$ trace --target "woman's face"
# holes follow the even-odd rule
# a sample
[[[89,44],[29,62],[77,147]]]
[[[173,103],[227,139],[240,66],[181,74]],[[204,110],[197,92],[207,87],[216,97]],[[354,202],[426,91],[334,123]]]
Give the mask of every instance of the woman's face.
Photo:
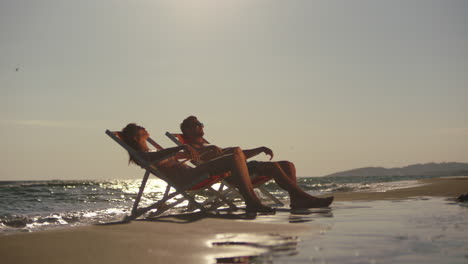
[[[141,140],[146,140],[149,136],[149,134],[144,127],[139,126],[138,129],[139,127],[138,134],[138,139]]]

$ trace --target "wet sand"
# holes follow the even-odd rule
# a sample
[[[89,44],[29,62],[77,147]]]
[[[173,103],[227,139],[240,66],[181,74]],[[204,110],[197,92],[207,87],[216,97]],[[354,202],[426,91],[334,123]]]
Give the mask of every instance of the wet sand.
[[[0,249],[1,263],[116,263],[212,263],[215,258],[247,255],[252,254],[252,250],[246,251],[241,248],[211,248],[208,241],[215,240],[219,234],[239,233],[266,236],[273,234],[277,235],[292,236],[300,235],[304,232],[314,232],[314,226],[309,224],[305,225],[274,224],[256,223],[252,221],[237,221],[232,219],[205,214],[191,214],[180,217],[167,217],[152,221],[148,220],[133,221],[127,224],[102,225],[42,231],[31,233],[9,235],[0,237]]]
[[[215,263],[216,258],[232,256],[252,255],[252,248],[244,252],[242,247],[235,248],[229,247],[210,247],[210,241],[215,240],[221,234],[243,234],[260,237],[275,235],[290,237],[305,235],[309,236],[320,233],[321,226],[313,222],[296,224],[282,223],[268,223],[242,220],[242,215],[226,215],[202,214],[198,213],[186,215],[160,218],[151,220],[134,221],[126,224],[121,223],[51,230],[3,236],[0,237],[0,254],[2,263],[144,263]],[[455,178],[451,179],[432,179],[423,181],[427,185],[411,188],[394,190],[383,193],[335,193],[336,201],[346,201],[398,199],[403,200],[410,197],[423,196],[455,197],[463,193],[468,193],[468,178]]]
[[[385,192],[352,192],[334,193],[335,201],[359,201],[382,200],[393,200],[404,199],[412,197],[424,196],[447,197],[457,197],[462,194],[468,193],[468,177],[455,177],[453,178],[441,178],[420,180],[424,185],[416,187],[392,190]]]

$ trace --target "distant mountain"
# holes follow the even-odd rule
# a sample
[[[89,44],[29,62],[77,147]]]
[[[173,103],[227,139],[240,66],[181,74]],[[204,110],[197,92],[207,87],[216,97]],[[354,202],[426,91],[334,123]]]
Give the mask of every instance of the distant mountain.
[[[354,169],[335,173],[327,175],[324,177],[341,176],[423,176],[451,176],[468,175],[468,163],[448,162],[442,163],[436,163],[416,164],[403,167],[390,168],[376,167],[367,167]]]

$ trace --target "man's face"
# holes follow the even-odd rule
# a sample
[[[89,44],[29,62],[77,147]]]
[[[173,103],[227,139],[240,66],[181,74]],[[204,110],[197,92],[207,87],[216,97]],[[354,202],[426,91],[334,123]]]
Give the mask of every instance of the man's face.
[[[193,119],[188,127],[188,128],[186,132],[188,136],[197,137],[203,137],[204,135],[204,129],[203,131],[204,125],[197,119]]]

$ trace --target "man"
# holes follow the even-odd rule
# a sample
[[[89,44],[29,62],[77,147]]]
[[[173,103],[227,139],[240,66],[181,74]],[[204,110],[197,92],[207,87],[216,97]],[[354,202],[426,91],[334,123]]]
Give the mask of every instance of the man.
[[[293,209],[298,209],[320,207],[325,207],[330,205],[333,201],[333,197],[319,198],[309,195],[297,185],[296,170],[294,164],[288,161],[268,162],[251,161],[247,163],[250,174],[257,177],[264,176],[274,179],[278,186],[285,190],[289,193],[291,203],[290,206]],[[214,145],[208,145],[204,139],[204,125],[194,116],[189,116],[181,123],[180,127],[187,144],[191,145],[195,149],[199,152],[201,161],[207,161],[232,152],[232,148],[220,148]],[[274,155],[272,150],[266,147],[261,147],[253,149],[244,150],[244,154],[247,159],[262,153],[269,155],[271,160]]]

